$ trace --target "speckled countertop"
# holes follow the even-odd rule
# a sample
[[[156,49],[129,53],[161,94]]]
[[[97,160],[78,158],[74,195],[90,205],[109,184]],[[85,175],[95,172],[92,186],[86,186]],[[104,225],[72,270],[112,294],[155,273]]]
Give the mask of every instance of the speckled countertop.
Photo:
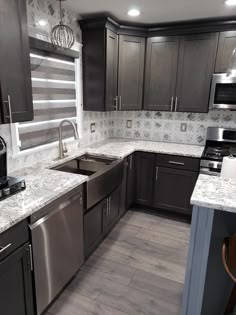
[[[56,161],[49,161],[38,163],[30,167],[19,170],[9,175],[18,176],[22,176],[25,178],[27,187],[26,190],[0,202],[0,233],[26,218],[66,193],[87,181],[88,177],[80,175],[67,173],[49,169],[50,168],[87,153],[109,157],[119,158],[123,158],[136,151],[142,151],[187,156],[200,158],[203,151],[202,146],[158,142],[129,140],[123,139],[110,139],[86,148],[79,148],[69,153],[69,156],[62,160]]]
[[[208,175],[200,174],[197,181],[194,191],[191,198],[191,204],[198,206],[224,211],[231,212],[236,212],[236,180],[230,179],[225,179],[221,177]]]

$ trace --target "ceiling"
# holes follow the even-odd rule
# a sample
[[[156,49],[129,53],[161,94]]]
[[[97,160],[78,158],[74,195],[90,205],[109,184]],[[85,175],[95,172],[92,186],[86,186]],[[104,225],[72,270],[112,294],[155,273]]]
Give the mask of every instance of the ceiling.
[[[153,24],[157,24],[166,22],[170,22],[208,18],[213,18],[220,17],[224,18],[228,16],[236,16],[236,6],[226,6],[223,0],[67,0],[64,4],[66,7],[77,13],[82,17],[86,17],[87,15],[94,14],[105,13],[115,18],[119,21],[128,22],[133,22]],[[141,12],[140,17],[132,18],[127,15],[127,11],[131,8],[139,8]]]

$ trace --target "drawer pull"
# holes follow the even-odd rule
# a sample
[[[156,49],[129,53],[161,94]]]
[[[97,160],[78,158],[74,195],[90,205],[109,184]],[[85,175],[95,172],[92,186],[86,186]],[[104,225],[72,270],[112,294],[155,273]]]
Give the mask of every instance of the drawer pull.
[[[177,165],[182,166],[184,166],[186,164],[182,162],[170,161],[169,160],[169,164]]]
[[[9,244],[4,247],[0,246],[0,255],[2,253],[12,245],[10,242]]]
[[[159,168],[157,166],[156,168],[156,177],[155,175],[156,182],[158,179],[158,172]]]

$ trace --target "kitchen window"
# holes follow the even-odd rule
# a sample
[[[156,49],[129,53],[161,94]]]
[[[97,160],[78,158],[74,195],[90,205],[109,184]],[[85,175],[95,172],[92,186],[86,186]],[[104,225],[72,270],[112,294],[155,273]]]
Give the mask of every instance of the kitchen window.
[[[16,125],[16,141],[18,145],[18,151],[22,151],[34,148],[55,142],[59,139],[58,131],[58,127],[61,120],[68,119],[74,122],[78,125],[79,116],[78,103],[78,98],[80,83],[77,81],[81,79],[80,70],[80,66],[79,59],[75,59],[71,57],[58,56],[54,57],[45,54],[45,52],[31,51],[30,55],[31,63],[31,68],[33,96],[34,120],[30,122],[18,123]],[[65,125],[63,129],[63,138],[66,139],[73,137],[73,131],[70,125]]]

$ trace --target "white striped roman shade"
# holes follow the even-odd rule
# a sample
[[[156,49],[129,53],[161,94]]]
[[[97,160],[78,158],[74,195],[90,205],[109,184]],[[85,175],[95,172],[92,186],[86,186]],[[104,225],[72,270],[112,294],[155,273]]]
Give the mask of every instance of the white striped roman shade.
[[[32,122],[22,123],[19,124],[19,138],[21,145],[20,149],[23,150],[52,142],[58,140],[58,128],[59,124],[62,119],[68,118],[75,122],[76,120],[76,101],[75,78],[75,63],[73,59],[69,61],[58,57],[54,58],[37,53],[30,53],[31,61],[31,66],[33,94],[34,119]],[[69,126],[65,125],[63,129],[63,137],[68,138],[73,136],[73,129]]]

